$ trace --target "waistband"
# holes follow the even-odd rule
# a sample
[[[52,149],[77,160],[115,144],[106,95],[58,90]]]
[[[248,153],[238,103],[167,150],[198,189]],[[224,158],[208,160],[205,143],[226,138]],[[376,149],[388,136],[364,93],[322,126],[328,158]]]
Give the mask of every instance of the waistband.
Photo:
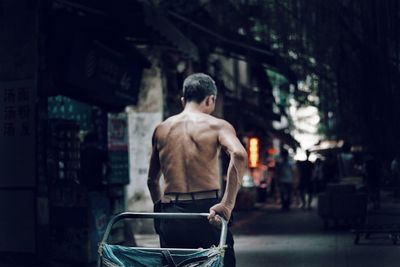
[[[162,203],[178,202],[185,201],[193,201],[207,199],[219,199],[219,190],[210,190],[208,191],[193,192],[183,193],[171,192],[165,193],[161,200]]]

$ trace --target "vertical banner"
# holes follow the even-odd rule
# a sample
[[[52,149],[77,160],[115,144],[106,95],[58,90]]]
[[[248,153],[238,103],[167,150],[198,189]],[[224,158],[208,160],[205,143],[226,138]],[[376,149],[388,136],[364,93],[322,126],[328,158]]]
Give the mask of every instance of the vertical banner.
[[[35,195],[34,195],[36,183],[35,146],[35,116],[36,88],[33,80],[0,81],[0,178],[0,212],[4,215],[2,220],[0,220],[0,251],[34,252],[35,250]]]
[[[108,150],[111,151],[128,151],[128,142],[127,121],[127,117],[125,113],[115,114],[110,114],[112,113],[108,114]]]
[[[34,81],[30,80],[17,81],[0,82],[0,145],[1,149],[0,158],[0,171],[2,178],[0,181],[0,187],[35,187],[35,103],[36,97]]]
[[[121,113],[119,114],[108,114],[108,153],[110,165],[112,166],[110,172],[108,176],[108,182],[111,184],[120,184],[124,185],[129,183],[129,165],[128,140],[127,113]]]
[[[131,210],[141,211],[152,210],[152,203],[147,186],[147,177],[152,147],[152,135],[155,128],[162,120],[162,116],[161,112],[150,113],[140,112],[131,112],[128,116],[129,140],[130,173],[130,183],[127,188],[128,209]]]

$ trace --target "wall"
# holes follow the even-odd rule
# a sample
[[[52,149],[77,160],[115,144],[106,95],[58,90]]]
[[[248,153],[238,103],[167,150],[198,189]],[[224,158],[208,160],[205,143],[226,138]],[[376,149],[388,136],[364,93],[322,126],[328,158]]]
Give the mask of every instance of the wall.
[[[0,212],[1,216],[0,225],[0,251],[25,252],[34,253],[36,249],[36,194],[35,133],[36,73],[36,62],[37,55],[36,50],[36,24],[37,20],[36,11],[36,1],[22,0],[18,1],[10,0],[0,0],[0,148]]]
[[[138,105],[130,107],[128,109],[129,142],[130,164],[130,183],[127,187],[127,208],[131,211],[153,211],[153,205],[147,185],[147,177],[150,157],[152,147],[151,140],[154,129],[162,120],[163,116],[163,83],[162,72],[155,59],[153,65],[150,69],[144,69]],[[135,227],[135,232],[148,232],[153,230],[152,225],[139,220]]]

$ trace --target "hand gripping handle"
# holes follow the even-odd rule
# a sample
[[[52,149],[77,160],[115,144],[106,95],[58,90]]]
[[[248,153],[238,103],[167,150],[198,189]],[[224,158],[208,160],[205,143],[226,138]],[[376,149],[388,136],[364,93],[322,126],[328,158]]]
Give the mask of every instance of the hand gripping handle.
[[[207,213],[154,213],[124,212],[114,216],[109,222],[106,229],[102,239],[101,244],[105,244],[108,239],[113,225],[122,220],[127,219],[198,219],[206,219],[210,215]],[[228,231],[227,221],[219,215],[221,222],[221,233],[218,247],[222,248],[226,245],[227,229]]]

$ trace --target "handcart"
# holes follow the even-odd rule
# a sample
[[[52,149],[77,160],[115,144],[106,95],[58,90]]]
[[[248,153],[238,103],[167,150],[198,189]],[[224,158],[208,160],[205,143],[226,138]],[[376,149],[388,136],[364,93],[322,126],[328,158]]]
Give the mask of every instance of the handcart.
[[[381,237],[389,239],[395,245],[400,242],[400,213],[396,212],[374,211],[370,211],[367,216],[366,224],[362,227],[357,229],[353,229],[352,232],[354,235],[354,244],[359,244],[361,238],[369,239]]]
[[[99,246],[99,250],[98,267],[151,267],[194,267],[198,266],[205,267],[219,267],[223,266],[223,259],[227,233],[227,222],[221,217],[221,232],[219,244],[217,247],[193,249],[181,248],[160,248],[138,247],[129,247],[125,246],[108,244],[107,242],[113,225],[122,220],[127,219],[201,219],[206,220],[209,213],[145,213],[123,212],[113,217],[108,224],[102,240]]]
[[[389,239],[394,246],[400,242],[400,208],[398,204],[397,204],[391,199],[389,194],[383,195],[384,201],[382,200],[376,203],[376,196],[374,201],[373,197],[370,193],[368,199],[372,207],[367,211],[366,218],[364,225],[358,228],[351,230],[354,235],[354,244],[359,244],[362,238],[366,240],[379,239]],[[391,190],[394,188],[389,188],[387,189]]]

